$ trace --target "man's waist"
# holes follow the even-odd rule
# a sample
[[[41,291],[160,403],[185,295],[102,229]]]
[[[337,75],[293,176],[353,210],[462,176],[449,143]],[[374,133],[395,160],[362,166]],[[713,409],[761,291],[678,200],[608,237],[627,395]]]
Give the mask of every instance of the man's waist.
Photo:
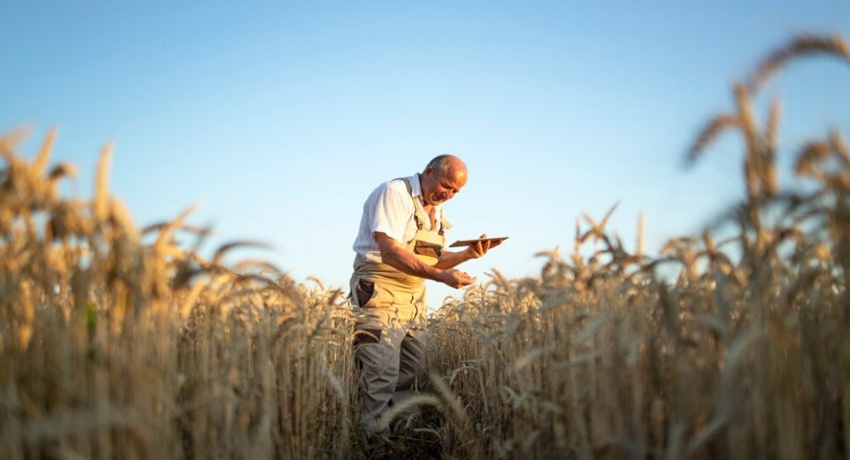
[[[407,274],[383,262],[371,261],[359,254],[356,254],[354,264],[354,270],[355,274],[364,279],[373,280],[390,280],[399,283],[404,287],[415,288],[419,287],[424,283],[425,279],[417,276]]]

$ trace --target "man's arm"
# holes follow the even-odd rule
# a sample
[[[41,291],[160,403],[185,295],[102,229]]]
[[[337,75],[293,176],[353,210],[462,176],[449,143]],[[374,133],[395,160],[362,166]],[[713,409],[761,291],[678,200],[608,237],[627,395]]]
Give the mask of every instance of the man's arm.
[[[382,262],[387,264],[406,274],[436,281],[443,283],[454,288],[459,288],[473,283],[475,279],[467,274],[451,267],[439,267],[440,263],[433,267],[424,263],[405,250],[399,242],[382,232],[375,232],[374,235],[379,247]]]
[[[501,241],[489,241],[485,242],[478,242],[473,245],[467,246],[465,250],[457,252],[448,251],[444,251],[435,266],[436,268],[445,269],[449,269],[469,260],[480,258],[486,254],[488,250],[501,244]],[[484,234],[479,238],[486,238],[486,234]]]

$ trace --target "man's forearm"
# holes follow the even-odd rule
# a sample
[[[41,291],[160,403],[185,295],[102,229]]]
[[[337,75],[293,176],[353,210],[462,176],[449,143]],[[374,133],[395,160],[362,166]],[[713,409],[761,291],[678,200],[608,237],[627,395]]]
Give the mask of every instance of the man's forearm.
[[[400,248],[392,248],[381,252],[382,262],[387,264],[406,274],[432,280],[437,280],[441,269],[440,267],[433,267],[422,262],[414,256]]]
[[[444,251],[435,265],[436,268],[443,269],[449,269],[453,268],[462,263],[470,259],[466,251],[458,252]]]

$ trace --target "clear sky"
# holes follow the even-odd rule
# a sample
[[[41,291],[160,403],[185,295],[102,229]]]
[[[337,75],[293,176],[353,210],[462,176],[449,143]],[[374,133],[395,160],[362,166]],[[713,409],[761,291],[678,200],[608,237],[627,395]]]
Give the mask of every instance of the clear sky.
[[[300,281],[315,275],[328,286],[347,287],[363,200],[379,182],[420,171],[431,157],[452,152],[467,161],[470,182],[445,208],[454,225],[450,240],[487,234],[511,236],[500,248],[461,267],[484,281],[493,267],[510,277],[537,275],[544,261],[534,253],[560,247],[565,254],[572,248],[576,220],[585,212],[600,219],[615,202],[620,204],[609,225],[633,248],[639,212],[646,216],[646,248],[653,253],[670,237],[696,233],[743,193],[740,176],[741,144],[737,135],[726,135],[693,168],[682,168],[683,156],[698,129],[711,115],[733,109],[730,84],[746,76],[759,59],[797,34],[809,32],[850,34],[850,1],[501,1],[245,1],[4,1],[0,7],[0,132],[27,125],[32,130],[23,152],[32,157],[48,128],[59,129],[53,160],[75,163],[81,170],[68,194],[90,198],[97,155],[104,144],[113,142],[112,191],[127,204],[139,226],[173,218],[191,204],[201,205],[189,222],[213,227],[215,235],[203,248],[209,252],[222,242],[240,239],[267,241],[274,249],[240,254],[269,259]],[[780,157],[787,163],[800,143],[834,128],[850,136],[850,68],[835,61],[813,58],[793,65],[767,88],[764,96],[780,96],[784,102]],[[432,307],[454,291],[430,282]]]

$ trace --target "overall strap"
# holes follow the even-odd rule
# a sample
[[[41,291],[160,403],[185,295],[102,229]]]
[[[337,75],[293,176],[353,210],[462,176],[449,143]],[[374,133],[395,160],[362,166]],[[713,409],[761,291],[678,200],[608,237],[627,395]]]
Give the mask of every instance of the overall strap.
[[[403,181],[414,204],[414,219],[418,230],[423,230],[425,222],[430,222],[430,219],[427,213],[425,212],[420,200],[419,200],[412,196],[413,191],[410,182],[407,178],[401,178],[402,182]]]
[[[417,229],[422,230],[424,226],[424,222],[430,222],[430,218],[427,212],[426,213],[420,200],[412,196],[413,190],[408,178],[399,178],[404,182],[414,204],[415,211],[414,213],[414,217],[417,227]],[[445,231],[451,228],[452,226],[449,221],[445,218],[445,211],[441,208],[438,234],[443,235]],[[433,227],[431,230],[434,231]]]

